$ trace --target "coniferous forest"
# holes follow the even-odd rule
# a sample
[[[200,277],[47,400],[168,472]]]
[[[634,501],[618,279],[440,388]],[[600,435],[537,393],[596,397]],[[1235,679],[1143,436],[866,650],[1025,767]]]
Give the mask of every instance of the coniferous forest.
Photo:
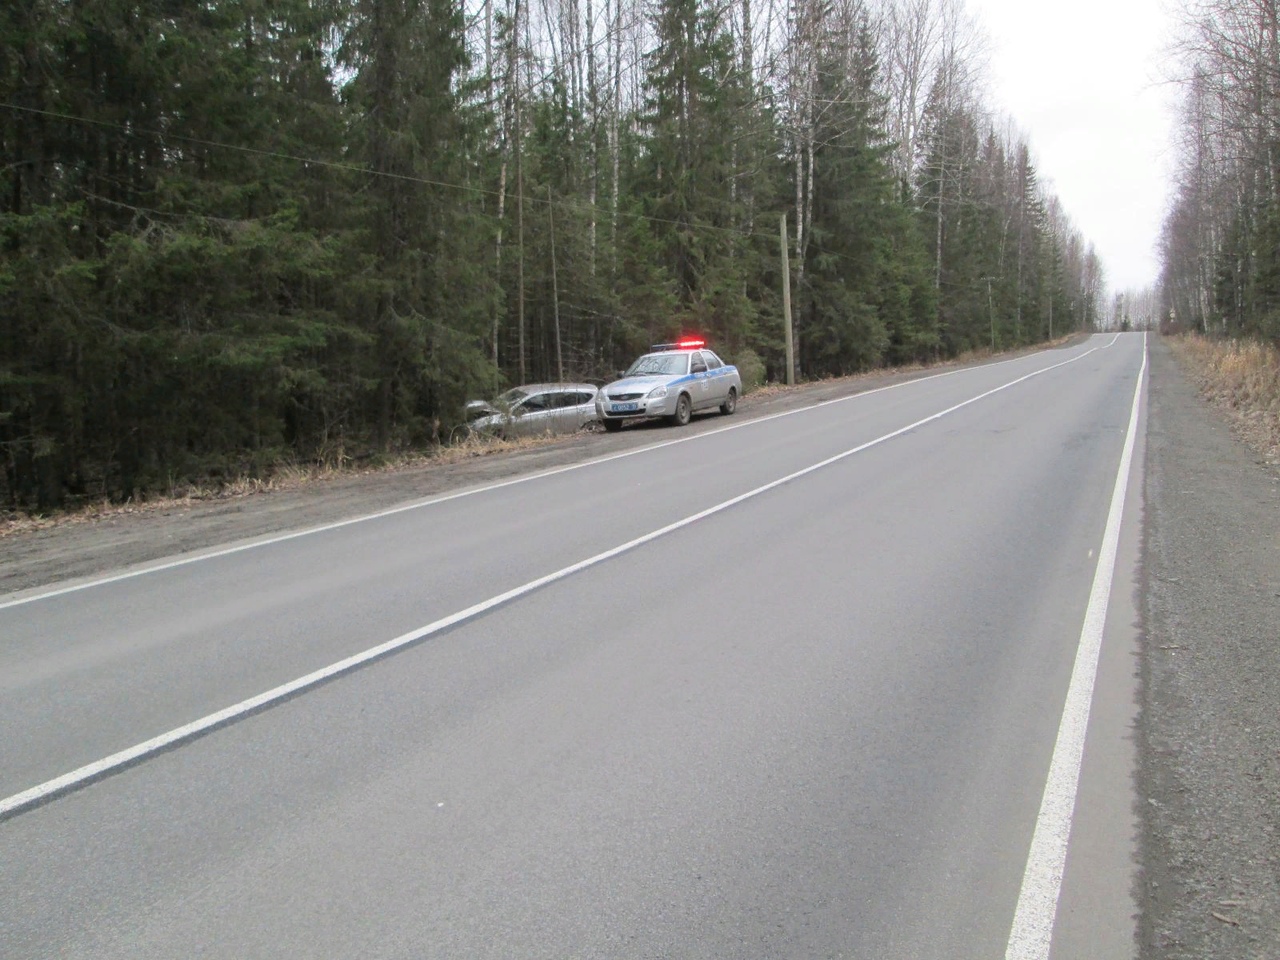
[[[783,376],[781,221],[786,218],[797,368],[808,379],[1033,343],[1093,324],[1104,292],[1100,263],[1052,194],[1038,182],[1031,145],[983,100],[980,33],[957,0],[467,0],[25,0],[0,9],[0,496],[9,508],[43,510],[87,498],[127,499],[193,479],[256,475],[281,462],[339,463],[426,447],[447,438],[465,400],[526,381],[607,378],[652,342],[698,331],[753,382]]]

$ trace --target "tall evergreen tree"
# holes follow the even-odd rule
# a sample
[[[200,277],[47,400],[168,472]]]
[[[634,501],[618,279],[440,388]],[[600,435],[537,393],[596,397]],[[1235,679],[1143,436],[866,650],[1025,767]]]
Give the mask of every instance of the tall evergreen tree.
[[[475,191],[467,191],[468,158],[478,150],[479,133],[460,103],[459,86],[467,63],[461,9],[449,0],[361,0],[357,24],[342,49],[342,60],[354,73],[344,93],[353,110],[356,145],[351,154],[370,169],[362,240],[354,252],[358,268],[344,287],[347,312],[364,318],[367,349],[354,373],[365,388],[366,415],[374,422],[379,449],[438,435],[438,416],[469,392],[492,382],[484,350],[490,315],[489,298],[496,294],[485,253],[492,248],[488,218],[480,216]]]
[[[674,323],[689,325],[725,341],[743,340],[751,331],[753,308],[744,295],[745,264],[741,234],[736,230],[744,212],[735,198],[733,145],[739,137],[746,97],[722,7],[693,0],[661,0],[654,18],[656,48],[648,60],[646,80],[647,103],[642,122],[648,135],[638,184],[659,245],[659,253],[678,312]]]
[[[877,366],[891,356],[916,358],[929,353],[935,346],[929,310],[932,306],[924,254],[910,212],[901,202],[891,164],[892,146],[884,132],[884,103],[877,90],[875,41],[864,13],[851,23],[832,21],[817,47],[816,99],[822,105],[814,124],[813,205],[808,270],[801,291],[801,368],[816,374],[844,373]]]

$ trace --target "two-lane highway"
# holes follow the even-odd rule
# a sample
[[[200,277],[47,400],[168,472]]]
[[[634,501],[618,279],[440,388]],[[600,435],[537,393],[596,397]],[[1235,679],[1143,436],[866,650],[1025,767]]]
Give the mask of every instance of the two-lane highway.
[[[661,430],[651,447],[305,534],[0,604],[0,956],[9,957],[940,957],[1021,956],[1014,912],[1036,932],[1054,919],[1025,904],[1046,788],[1091,603],[1124,451],[1134,443],[1145,341],[1107,334],[1079,346],[946,373],[772,418],[734,422],[694,437]],[[1082,870],[1128,870],[1125,851]],[[1127,808],[1129,782],[1122,776],[1108,795]]]

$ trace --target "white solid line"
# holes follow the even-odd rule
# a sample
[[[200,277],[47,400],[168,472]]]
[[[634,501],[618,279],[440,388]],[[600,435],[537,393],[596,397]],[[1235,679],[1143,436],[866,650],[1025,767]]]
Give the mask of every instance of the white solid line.
[[[0,801],[0,821],[23,812],[52,798],[137,763],[153,755],[291,697],[427,637],[654,540],[929,423],[1018,384],[1087,356],[1095,347],[1074,357],[1032,372],[869,441],[578,562],[524,584],[318,670],[9,797]]]
[[[1023,356],[974,367],[964,367],[912,379],[787,411],[726,425],[715,429],[559,467],[335,522],[184,557],[0,602],[0,611],[92,588],[280,543],[436,505],[658,450],[737,429],[745,428],[789,416],[915,384],[976,370],[986,369],[1028,358]]]
[[[1147,340],[1144,332],[1142,362],[1134,392],[1128,426],[1071,678],[1007,944],[1005,960],[1048,960],[1072,822],[1093,693],[1113,578],[1119,537],[1138,424],[1141,396],[1147,365]]]

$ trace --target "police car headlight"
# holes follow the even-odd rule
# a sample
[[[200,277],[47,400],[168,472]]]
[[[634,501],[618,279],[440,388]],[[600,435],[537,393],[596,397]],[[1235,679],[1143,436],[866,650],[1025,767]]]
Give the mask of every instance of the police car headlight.
[[[667,396],[667,385],[661,385],[650,391],[647,396],[648,399],[661,399]]]

